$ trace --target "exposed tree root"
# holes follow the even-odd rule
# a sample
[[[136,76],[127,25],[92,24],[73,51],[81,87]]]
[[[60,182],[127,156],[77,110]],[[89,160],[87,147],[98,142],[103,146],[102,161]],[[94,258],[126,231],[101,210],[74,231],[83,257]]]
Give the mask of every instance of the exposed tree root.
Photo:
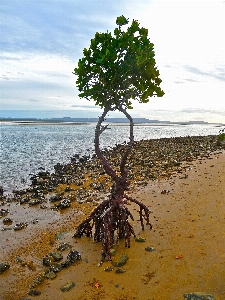
[[[125,247],[130,247],[130,238],[132,234],[135,238],[135,234],[132,226],[128,220],[129,216],[132,220],[134,220],[133,216],[126,206],[127,200],[135,203],[140,207],[139,213],[142,230],[144,230],[144,220],[146,221],[146,225],[148,225],[152,228],[149,218],[150,210],[142,203],[137,200],[127,196],[128,195],[124,195],[124,201],[117,201],[111,199],[105,200],[95,208],[88,218],[85,219],[78,227],[73,237],[82,237],[84,234],[88,237],[93,237],[94,241],[98,242],[102,241],[102,254],[101,261],[111,260],[111,256],[110,249],[113,248],[115,241],[115,236],[117,244],[118,240],[123,238],[125,242]]]

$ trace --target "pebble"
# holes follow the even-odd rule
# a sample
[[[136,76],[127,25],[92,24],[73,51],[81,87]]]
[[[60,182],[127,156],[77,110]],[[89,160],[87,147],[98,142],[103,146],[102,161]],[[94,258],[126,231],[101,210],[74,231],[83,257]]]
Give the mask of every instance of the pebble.
[[[60,289],[63,293],[64,292],[68,291],[74,287],[75,287],[75,283],[72,281],[70,281],[68,282],[61,287]]]
[[[199,292],[195,292],[193,293],[187,293],[183,295],[184,298],[188,300],[214,300],[214,297],[212,295]]]

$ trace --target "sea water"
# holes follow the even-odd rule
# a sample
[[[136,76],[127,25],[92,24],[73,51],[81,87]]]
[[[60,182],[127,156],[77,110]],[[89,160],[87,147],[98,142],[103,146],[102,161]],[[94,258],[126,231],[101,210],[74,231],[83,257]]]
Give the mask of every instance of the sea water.
[[[29,186],[31,174],[36,174],[40,169],[51,172],[54,172],[54,166],[58,163],[65,163],[70,162],[70,158],[76,154],[83,155],[88,155],[91,157],[94,152],[94,140],[95,124],[93,123],[71,125],[34,125],[7,123],[0,123],[0,130],[1,135],[0,142],[0,153],[1,157],[0,166],[0,184],[6,193],[11,193],[13,189],[21,189]],[[134,127],[134,136],[135,140],[164,138],[184,136],[191,136],[202,135],[200,136],[219,134],[220,127],[211,124],[203,125],[157,125],[141,124]],[[104,148],[112,147],[116,144],[122,143],[129,140],[129,125],[113,123],[101,136],[101,147]]]

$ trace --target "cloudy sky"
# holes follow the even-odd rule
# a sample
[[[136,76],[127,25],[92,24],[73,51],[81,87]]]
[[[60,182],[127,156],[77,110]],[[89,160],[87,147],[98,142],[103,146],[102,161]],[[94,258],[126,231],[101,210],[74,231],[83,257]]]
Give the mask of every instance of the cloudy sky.
[[[90,39],[94,37],[95,32],[113,31],[116,25],[115,21],[117,16],[123,15],[131,20],[136,18],[142,26],[148,28],[151,41],[155,44],[156,62],[161,75],[162,85],[166,95],[162,98],[151,98],[148,104],[135,104],[131,115],[153,119],[176,121],[201,120],[212,122],[225,122],[225,47],[224,39],[225,17],[225,0],[219,0],[187,0],[115,0],[111,1],[97,0],[9,0],[0,2],[0,53],[1,57],[0,68],[1,73],[0,82],[0,88],[1,110],[29,110],[31,115],[36,111],[49,110],[56,115],[59,110],[62,116],[70,115],[75,117],[84,116],[91,117],[99,115],[100,109],[90,102],[79,98],[75,82],[76,78],[72,73],[82,55],[83,47],[89,47]]]

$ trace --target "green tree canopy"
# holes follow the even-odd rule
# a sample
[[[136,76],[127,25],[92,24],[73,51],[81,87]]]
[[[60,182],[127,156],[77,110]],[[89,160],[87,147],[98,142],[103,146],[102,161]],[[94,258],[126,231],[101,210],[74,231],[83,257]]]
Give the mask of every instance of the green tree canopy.
[[[130,26],[126,26],[130,21],[123,16],[119,16],[116,21],[117,26],[112,34],[111,32],[101,33],[97,32],[91,42],[89,49],[83,49],[83,58],[79,60],[78,67],[74,69],[74,74],[78,76],[76,83],[80,92],[79,96],[88,100],[94,100],[95,104],[110,110],[114,110],[122,108],[127,109],[132,108],[132,100],[136,100],[141,103],[147,103],[150,97],[155,95],[160,97],[164,95],[163,91],[160,87],[161,80],[159,77],[159,72],[156,66],[154,49],[154,45],[148,37],[148,30],[140,26],[137,20],[133,20]],[[125,30],[121,29],[125,26]]]

